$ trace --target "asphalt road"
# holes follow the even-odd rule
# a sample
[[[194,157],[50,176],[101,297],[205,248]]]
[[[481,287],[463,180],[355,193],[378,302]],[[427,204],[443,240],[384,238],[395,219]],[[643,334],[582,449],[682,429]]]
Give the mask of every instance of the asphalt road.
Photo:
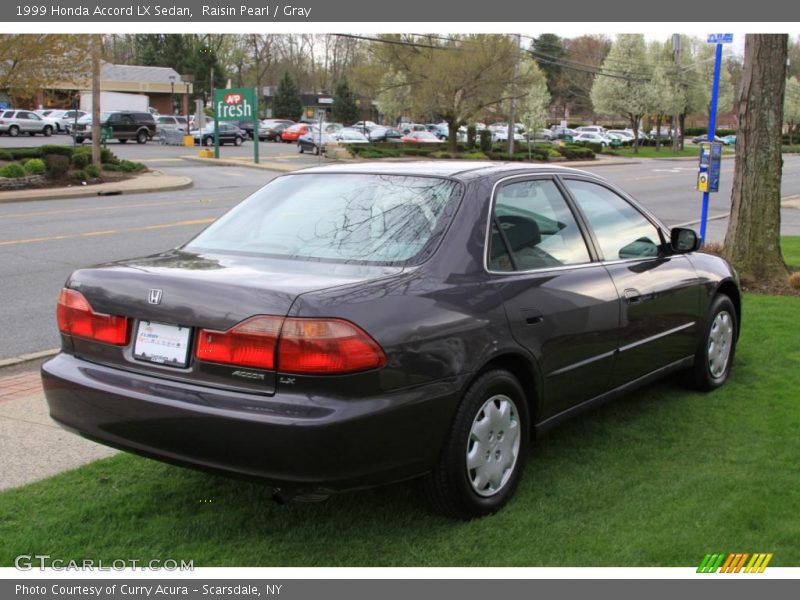
[[[147,166],[173,174],[187,175],[194,180],[194,187],[176,192],[0,204],[0,277],[2,281],[2,310],[0,314],[0,359],[57,347],[58,339],[55,318],[55,302],[58,291],[71,271],[81,266],[159,252],[185,242],[218,216],[278,174],[270,171],[240,167],[211,167],[179,158],[194,153],[191,149],[155,145],[111,144],[112,149],[122,158],[146,161]],[[627,165],[593,166],[587,169],[606,177],[640,200],[671,226],[699,220],[700,194],[694,191],[696,163],[689,161],[667,161],[659,160]],[[317,163],[316,157],[299,156],[290,145],[262,143],[262,157],[305,165]],[[724,215],[729,208],[733,161],[725,160],[723,169],[721,193],[712,196],[710,216]],[[784,163],[783,196],[800,195],[800,156],[787,156]],[[783,210],[784,233],[800,234],[800,210]],[[708,240],[719,241],[724,237],[725,219],[710,222]],[[252,156],[252,146],[248,143],[241,148],[225,147],[223,156]],[[42,144],[43,138],[13,139],[13,146]],[[11,145],[9,138],[0,138],[0,147]],[[47,140],[66,142],[66,137]]]

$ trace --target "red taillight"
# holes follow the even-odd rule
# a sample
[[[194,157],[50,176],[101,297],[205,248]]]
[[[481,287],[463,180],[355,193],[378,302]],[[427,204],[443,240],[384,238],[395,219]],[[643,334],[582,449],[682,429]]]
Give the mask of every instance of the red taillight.
[[[265,316],[257,316],[244,321],[224,332],[201,329],[197,335],[196,356],[199,360],[211,362],[230,364],[266,369],[273,369],[275,362],[275,349],[283,319],[279,317]]]
[[[80,292],[62,287],[57,304],[57,318],[60,331],[65,334],[110,344],[123,346],[128,344],[128,324],[127,317],[97,313],[92,308],[88,301]]]
[[[226,331],[199,330],[196,357],[203,361],[279,370],[286,373],[307,374],[340,374],[366,370],[383,366],[386,362],[385,354],[378,344],[362,330],[350,322],[336,319],[322,319],[284,318],[271,316],[255,316]]]
[[[332,319],[302,319],[287,318],[284,323],[279,342],[278,369],[282,372],[302,374],[334,374],[361,371],[383,366],[386,362],[385,354],[379,345],[361,329],[347,321]]]

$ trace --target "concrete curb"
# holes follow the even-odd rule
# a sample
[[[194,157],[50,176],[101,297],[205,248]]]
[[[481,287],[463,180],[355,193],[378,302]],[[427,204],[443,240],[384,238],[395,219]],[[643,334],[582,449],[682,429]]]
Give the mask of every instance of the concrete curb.
[[[0,359],[0,368],[13,366],[56,355],[61,350],[57,348],[25,354],[15,357],[3,359]]]
[[[181,156],[183,160],[208,164],[212,166],[232,166],[284,172],[290,172],[306,168],[317,166],[317,165],[298,166],[273,162],[261,162],[257,164],[250,162],[240,161],[232,159],[226,159],[204,158],[197,156]]]
[[[97,196],[149,193],[185,189],[194,186],[190,177],[166,175],[160,171],[153,171],[147,174],[138,176],[134,178],[118,182],[100,184],[89,186],[78,186],[58,188],[50,188],[30,190],[18,190],[7,192],[0,192],[0,203],[33,201],[38,200],[64,199]]]

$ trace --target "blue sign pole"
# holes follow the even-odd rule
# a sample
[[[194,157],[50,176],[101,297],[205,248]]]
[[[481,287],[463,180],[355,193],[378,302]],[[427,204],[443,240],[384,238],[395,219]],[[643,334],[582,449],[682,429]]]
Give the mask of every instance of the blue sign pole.
[[[722,44],[717,42],[716,47],[715,66],[710,109],[709,116],[708,141],[713,144],[715,137],[718,97],[720,73],[722,54]],[[703,195],[700,229],[700,234],[701,244],[705,244],[708,211],[709,199],[709,192],[704,190]]]

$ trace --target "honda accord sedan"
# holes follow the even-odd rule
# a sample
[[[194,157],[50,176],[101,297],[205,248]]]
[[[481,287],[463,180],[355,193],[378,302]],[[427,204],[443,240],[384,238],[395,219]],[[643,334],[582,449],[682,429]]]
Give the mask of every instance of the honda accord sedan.
[[[738,276],[722,258],[698,252],[699,240],[691,229],[669,229],[624,192],[593,174],[566,168],[455,162],[402,163],[318,167],[277,177],[181,247],[149,256],[79,269],[69,277],[56,302],[63,350],[41,368],[51,416],[65,427],[101,443],[179,465],[261,479],[285,498],[321,499],[334,492],[420,477],[436,510],[463,520],[496,512],[510,499],[522,476],[530,442],[560,422],[673,371],[681,371],[696,388],[710,392],[729,378],[741,316]]]

